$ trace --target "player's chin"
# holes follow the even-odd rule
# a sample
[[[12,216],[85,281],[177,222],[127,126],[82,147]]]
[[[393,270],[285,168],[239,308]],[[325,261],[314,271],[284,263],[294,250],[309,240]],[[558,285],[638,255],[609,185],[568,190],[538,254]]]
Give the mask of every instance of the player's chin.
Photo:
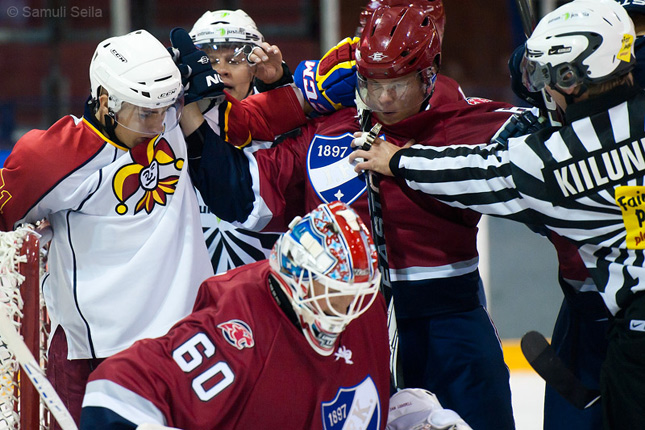
[[[379,112],[378,111],[377,116],[381,123],[388,125],[394,124],[404,119],[404,115],[401,114],[401,112]]]

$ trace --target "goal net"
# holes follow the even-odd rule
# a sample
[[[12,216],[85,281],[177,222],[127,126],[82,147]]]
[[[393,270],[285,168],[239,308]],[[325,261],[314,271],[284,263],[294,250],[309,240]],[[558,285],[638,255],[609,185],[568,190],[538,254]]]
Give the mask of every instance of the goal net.
[[[7,312],[32,353],[40,362],[41,367],[46,368],[46,351],[49,326],[45,307],[40,292],[40,275],[44,268],[39,239],[40,235],[35,232],[33,226],[22,226],[13,231],[0,233],[0,301],[1,311]],[[48,411],[41,403],[38,393],[27,376],[23,374],[18,362],[0,337],[0,430],[28,430],[49,429],[50,417]]]

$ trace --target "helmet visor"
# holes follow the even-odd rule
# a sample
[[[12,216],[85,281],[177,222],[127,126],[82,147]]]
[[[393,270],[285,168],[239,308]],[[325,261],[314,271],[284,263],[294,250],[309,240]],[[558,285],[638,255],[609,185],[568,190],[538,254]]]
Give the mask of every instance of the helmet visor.
[[[196,47],[206,53],[214,67],[223,64],[235,67],[247,67],[254,64],[248,62],[248,57],[251,53],[255,45],[238,43],[225,42],[223,43],[213,43],[195,44]]]
[[[367,78],[358,73],[357,88],[360,99],[370,110],[377,112],[398,112],[421,106],[431,92],[436,78],[436,73],[430,69],[426,69],[415,73],[412,73],[402,77],[393,79],[375,79]]]
[[[172,105],[156,108],[152,108],[139,106],[126,102],[121,103],[121,108],[112,115],[117,124],[129,130],[140,134],[154,136],[174,129],[179,123],[184,103],[183,94]]]
[[[542,90],[548,85],[555,85],[562,89],[569,89],[583,81],[576,67],[568,63],[561,64],[554,67],[549,63],[541,64],[524,56],[521,63],[522,77],[522,82],[529,92],[537,92]]]

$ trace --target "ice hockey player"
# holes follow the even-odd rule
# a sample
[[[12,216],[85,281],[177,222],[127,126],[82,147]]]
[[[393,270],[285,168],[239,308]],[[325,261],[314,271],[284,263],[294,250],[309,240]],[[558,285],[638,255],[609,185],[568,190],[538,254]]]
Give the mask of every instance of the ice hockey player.
[[[196,21],[189,33],[196,48],[208,55],[213,69],[217,71],[229,95],[237,100],[242,100],[255,92],[255,85],[257,81],[264,91],[293,81],[291,73],[282,59],[282,55],[278,47],[265,42],[253,19],[242,10],[228,10],[207,11]],[[201,220],[207,245],[215,273],[221,273],[234,267],[268,258],[271,249],[279,233],[256,232],[234,226],[213,214],[204,203],[198,191]],[[204,117],[212,128],[220,133],[220,123],[226,123],[229,103],[216,104],[213,99],[205,99],[199,102]],[[240,146],[248,151],[271,146],[272,142],[252,140],[248,139]]]
[[[574,243],[613,317],[610,325],[608,350],[600,377],[604,425],[607,429],[640,427],[645,420],[645,413],[639,402],[645,395],[638,375],[645,371],[642,348],[643,334],[639,327],[645,316],[645,301],[640,280],[643,275],[643,245],[640,218],[643,183],[643,150],[640,143],[645,134],[641,112],[645,101],[642,89],[634,83],[631,71],[635,63],[633,44],[635,37],[633,23],[623,8],[612,0],[573,0],[544,17],[527,42],[523,70],[527,87],[531,91],[546,90],[563,110],[565,125],[561,128],[549,128],[531,135],[509,140],[507,144],[475,147],[453,146],[446,150],[415,146],[401,150],[378,139],[369,151],[358,150],[352,157],[364,157],[367,161],[357,165],[357,169],[371,169],[405,179],[410,187],[429,193],[447,203],[534,224],[541,224]]]
[[[364,430],[384,430],[387,420],[389,393],[389,351],[385,304],[378,292],[380,275],[376,263],[376,251],[368,230],[354,211],[342,202],[321,205],[302,218],[296,218],[276,243],[269,259],[243,266],[211,278],[202,285],[192,314],[178,323],[164,337],[144,340],[103,362],[91,376],[83,404],[81,430],[133,429],[145,423],[188,429],[302,429],[352,428]]]
[[[495,330],[478,296],[480,278],[477,270],[476,227],[479,217],[468,211],[453,209],[421,194],[408,192],[404,185],[385,177],[381,184],[384,226],[399,329],[399,342],[406,386],[426,388],[434,392],[445,406],[456,411],[477,429],[514,429],[510,396],[509,375]],[[242,222],[246,228],[273,231],[285,228],[291,216],[305,213],[322,202],[340,199],[353,206],[364,221],[370,220],[363,177],[353,173],[348,157],[353,133],[360,129],[355,108],[346,108],[327,116],[310,120],[298,136],[286,139],[275,147],[256,151],[248,157],[225,144],[210,145],[189,139],[190,152],[196,154],[191,167],[192,178],[212,211],[224,218],[235,213],[229,220]],[[429,144],[445,145],[447,136],[475,143],[490,137],[511,115],[507,104],[466,100],[434,106],[429,104],[440,63],[440,43],[431,15],[421,6],[378,7],[368,24],[370,31],[364,31],[357,51],[356,62],[361,77],[359,91],[374,111],[371,125],[379,121],[388,140],[402,146],[412,139]],[[283,106],[282,115],[292,116],[292,106]],[[201,125],[198,134],[210,132]],[[488,413],[492,408],[498,412],[494,418]],[[381,46],[389,46],[390,50],[383,52]],[[378,93],[384,98],[375,103]],[[418,43],[407,46],[412,39]]]

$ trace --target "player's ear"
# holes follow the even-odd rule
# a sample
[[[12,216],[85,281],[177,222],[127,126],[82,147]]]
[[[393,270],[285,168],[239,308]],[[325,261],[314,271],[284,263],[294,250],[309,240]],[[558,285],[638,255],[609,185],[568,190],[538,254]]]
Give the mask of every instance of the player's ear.
[[[103,118],[104,115],[108,114],[108,94],[106,93],[101,93],[98,100],[98,119]]]

